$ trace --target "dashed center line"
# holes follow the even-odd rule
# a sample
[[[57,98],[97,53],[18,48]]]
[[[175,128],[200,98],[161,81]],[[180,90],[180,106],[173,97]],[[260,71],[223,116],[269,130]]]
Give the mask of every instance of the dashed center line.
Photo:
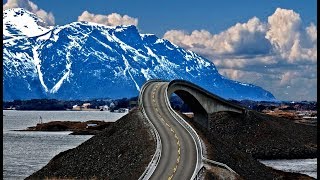
[[[154,105],[156,111],[157,111],[160,118],[163,123],[165,123],[174,135],[175,138],[177,142],[176,141],[178,148],[178,158],[177,156],[175,167],[174,166],[173,171],[172,173],[168,178],[168,180],[171,180],[172,179],[174,175],[177,170],[178,165],[180,161],[180,144],[179,139],[176,133],[172,127],[168,124],[160,114],[158,107],[156,106],[155,99],[155,93],[159,85],[157,85],[156,84],[155,89],[154,88],[152,94],[152,98]]]

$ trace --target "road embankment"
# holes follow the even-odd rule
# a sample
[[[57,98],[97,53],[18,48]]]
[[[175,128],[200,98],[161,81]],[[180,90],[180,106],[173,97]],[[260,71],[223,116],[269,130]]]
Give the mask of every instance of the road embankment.
[[[114,123],[109,126],[102,132],[94,136],[77,147],[60,153],[50,160],[48,164],[38,171],[26,178],[27,179],[138,179],[143,172],[150,161],[155,151],[156,144],[152,134],[150,132],[149,125],[142,114],[139,110],[133,110],[133,111],[124,116]]]
[[[210,145],[210,149],[207,149],[210,159],[226,164],[239,174],[244,179],[314,179],[308,176],[296,173],[289,173],[275,170],[260,163],[257,159],[280,159],[285,158],[289,159],[296,158],[313,158],[317,156],[317,132],[316,127],[295,123],[287,119],[282,118],[278,118],[252,111],[249,111],[245,116],[232,112],[219,112],[209,115],[209,126],[206,130],[189,119],[190,122],[199,129]],[[211,174],[207,176],[208,180],[215,176]]]

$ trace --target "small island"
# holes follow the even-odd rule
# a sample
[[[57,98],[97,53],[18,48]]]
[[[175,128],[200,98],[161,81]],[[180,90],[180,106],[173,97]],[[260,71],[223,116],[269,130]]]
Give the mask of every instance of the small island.
[[[69,135],[95,135],[99,133],[106,128],[112,124],[114,122],[108,122],[97,120],[90,120],[85,122],[77,121],[53,121],[45,123],[39,123],[35,126],[29,127],[27,129],[21,130],[16,130],[19,131],[71,131],[73,132]]]

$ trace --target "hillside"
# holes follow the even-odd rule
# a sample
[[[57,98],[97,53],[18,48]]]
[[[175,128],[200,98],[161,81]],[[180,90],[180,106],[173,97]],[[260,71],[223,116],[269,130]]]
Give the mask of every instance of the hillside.
[[[106,128],[104,132],[94,136],[77,147],[60,153],[53,158],[48,164],[38,171],[26,178],[27,179],[92,179],[138,179],[143,172],[145,168],[150,162],[155,150],[156,145],[152,135],[149,130],[149,126],[139,110],[134,110]]]
[[[211,159],[226,164],[234,170],[245,179],[270,179],[313,179],[304,175],[293,173],[285,173],[281,171],[276,171],[268,167],[257,161],[257,159],[288,159],[317,158],[317,127],[295,123],[289,119],[279,118],[253,111],[248,111],[247,115],[242,115],[232,112],[219,112],[209,115],[209,127],[206,129],[201,127],[186,116],[185,118],[196,127],[209,144],[208,153]]]
[[[316,157],[316,128],[294,123],[286,120],[283,120],[253,112],[249,112],[248,116],[242,120],[241,116],[228,112],[220,112],[212,116],[210,120],[210,130],[198,129],[199,134],[207,143],[207,152],[210,159],[224,163],[231,167],[234,170],[244,179],[282,179],[312,179],[310,177],[296,173],[288,173],[280,171],[267,167],[256,160],[256,158],[280,158],[279,154],[283,158],[299,158]],[[155,142],[152,135],[150,134],[149,127],[142,114],[139,110],[134,110],[114,123],[107,127],[105,131],[95,136],[73,149],[68,150],[57,155],[44,167],[27,178],[28,179],[42,179],[46,178],[51,179],[57,178],[62,179],[74,178],[79,179],[101,178],[116,179],[138,179],[151,159],[155,150]],[[206,179],[216,179],[217,175],[210,173],[206,173]],[[249,151],[253,148],[260,149],[257,152]],[[277,120],[279,124],[274,125]],[[301,130],[296,130],[296,128],[301,128]],[[297,135],[301,138],[296,139]]]

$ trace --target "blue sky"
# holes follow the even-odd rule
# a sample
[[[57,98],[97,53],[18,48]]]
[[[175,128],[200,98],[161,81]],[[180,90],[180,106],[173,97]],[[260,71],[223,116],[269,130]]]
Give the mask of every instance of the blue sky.
[[[164,38],[179,46],[193,51],[212,61],[216,66],[220,74],[234,80],[257,85],[271,92],[278,100],[317,100],[317,0],[302,1],[278,0],[211,0],[193,1],[179,0],[171,1],[167,0],[157,1],[127,1],[115,0],[111,1],[99,0],[11,0],[2,2],[4,8],[22,7],[36,14],[43,19],[50,25],[63,25],[75,21],[89,21],[107,25],[135,24],[141,33],[150,33],[155,34],[160,38]]]
[[[89,13],[100,14],[105,14],[117,13],[123,15],[125,14],[139,19],[139,28],[144,33],[153,33],[161,37],[167,30],[176,29],[183,29],[187,31],[191,31],[197,29],[206,29],[213,33],[217,33],[224,30],[238,22],[245,22],[249,19],[255,16],[264,21],[279,7],[287,9],[291,9],[299,13],[305,24],[312,22],[317,23],[316,12],[316,0],[298,1],[292,2],[292,0],[244,0],[240,1],[236,0],[204,0],[200,1],[180,0],[145,1],[139,0],[137,1],[105,0],[32,0],[40,8],[53,13],[56,24],[61,25],[75,21],[86,9]],[[6,4],[6,0],[2,2]]]

